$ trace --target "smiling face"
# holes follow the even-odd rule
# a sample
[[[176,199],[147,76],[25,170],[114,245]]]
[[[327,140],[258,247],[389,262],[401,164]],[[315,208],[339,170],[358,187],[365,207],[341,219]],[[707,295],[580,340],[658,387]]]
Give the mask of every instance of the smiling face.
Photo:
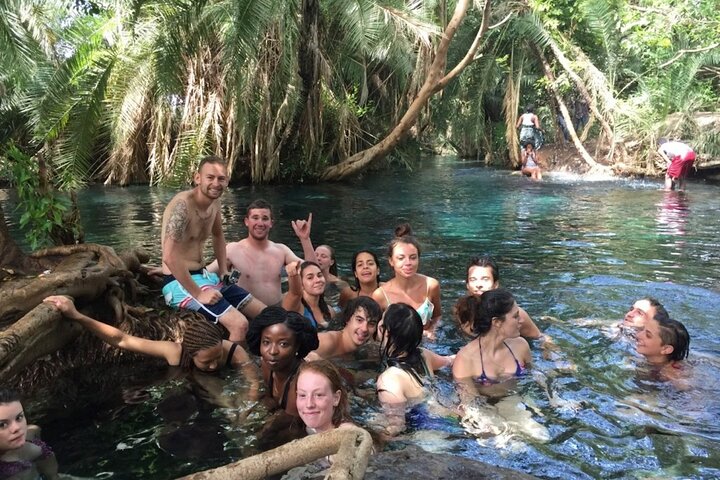
[[[201,193],[210,200],[218,199],[222,195],[228,184],[228,179],[226,167],[220,163],[207,163],[203,165],[199,172],[194,175],[194,181]]]
[[[296,334],[283,323],[279,323],[268,326],[264,329],[261,336],[260,345],[260,354],[263,360],[272,371],[284,372],[291,368],[295,360],[298,349]]]
[[[354,267],[354,274],[360,284],[370,284],[375,285],[379,274],[380,273],[379,268],[372,254],[365,252],[357,254]]]
[[[330,268],[335,262],[332,257],[332,252],[325,246],[318,246],[315,251],[317,262],[321,269],[325,271],[329,270]]]
[[[220,367],[223,354],[222,341],[216,345],[212,347],[199,350],[196,353],[192,358],[193,363],[199,370],[207,372],[214,372]]]
[[[419,254],[417,249],[414,245],[407,243],[399,242],[393,249],[389,262],[394,271],[396,276],[401,276],[407,278],[411,277],[417,273],[419,262]]]
[[[498,288],[498,282],[494,279],[491,266],[474,266],[469,267],[468,274],[468,278],[466,284],[467,290],[469,294],[478,295],[486,291]]]
[[[636,351],[640,354],[645,356],[651,362],[657,362],[662,360],[673,351],[673,347],[669,345],[664,345],[660,333],[660,327],[658,322],[654,318],[650,318],[645,321],[644,327],[638,331],[636,338]]]
[[[273,225],[272,214],[271,210],[266,208],[256,208],[254,209],[250,209],[244,220],[244,224],[248,229],[249,236],[255,240],[264,240],[268,238],[271,229]]]
[[[15,401],[8,403],[0,403],[0,453],[22,447],[25,443],[27,430],[27,421],[25,417],[22,405],[19,401]]]
[[[635,302],[631,308],[626,314],[623,321],[624,326],[640,329],[644,327],[648,319],[653,319],[657,311],[655,307],[646,299],[642,299]]]
[[[377,327],[377,323],[373,322],[368,322],[368,315],[364,308],[357,308],[344,327],[344,331],[348,333],[353,343],[357,346],[363,345],[365,343],[373,336]]]
[[[326,431],[332,429],[333,425],[332,421],[334,410],[339,404],[341,397],[341,391],[337,391],[333,392],[330,380],[326,376],[312,370],[304,370],[299,375],[297,381],[297,395],[296,402],[299,414],[306,426],[314,429],[319,432]]]
[[[308,265],[301,272],[303,290],[309,294],[318,296],[323,294],[325,289],[326,280],[320,268],[314,265]]]

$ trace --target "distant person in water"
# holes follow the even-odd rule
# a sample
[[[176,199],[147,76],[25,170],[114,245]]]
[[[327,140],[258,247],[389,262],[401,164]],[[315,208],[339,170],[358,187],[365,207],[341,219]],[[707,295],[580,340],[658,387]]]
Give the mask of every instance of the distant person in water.
[[[48,480],[58,480],[58,465],[54,454],[51,448],[39,438],[39,427],[28,424],[19,394],[13,390],[1,387],[0,392],[0,479],[18,480],[42,478]]]
[[[521,148],[524,149],[527,144],[531,144],[535,147],[538,142],[538,134],[541,130],[540,122],[538,116],[534,112],[534,106],[530,104],[526,106],[525,111],[518,119],[516,124],[516,128],[520,128],[519,139]]]
[[[343,356],[353,352],[366,343],[375,335],[376,329],[382,313],[379,305],[371,297],[361,296],[351,300],[341,313],[341,320],[344,327],[339,331],[322,332],[318,334],[319,347],[307,357],[311,360],[315,356],[326,359]]]
[[[223,231],[220,199],[228,184],[227,168],[224,160],[216,156],[207,156],[200,161],[199,167],[193,178],[195,187],[174,196],[163,212],[161,241],[162,251],[163,295],[168,306],[201,312],[211,323],[221,323],[229,332],[231,341],[244,341],[248,323],[247,317],[253,318],[266,306],[247,291],[235,285],[223,285],[222,278],[227,274],[226,247]],[[203,253],[207,238],[211,236],[214,253],[219,262],[217,274],[206,271]]]
[[[409,224],[404,223],[395,228],[395,236],[388,246],[388,262],[394,273],[394,277],[384,284],[376,289],[372,296],[385,311],[393,303],[404,303],[412,306],[418,313],[424,326],[425,334],[431,340],[435,340],[435,331],[441,318],[440,283],[434,278],[418,273],[420,253],[420,244],[415,237]]]
[[[266,305],[279,305],[282,299],[281,279],[283,270],[288,264],[302,260],[285,244],[270,241],[269,236],[275,220],[271,203],[262,199],[256,199],[247,206],[244,223],[248,230],[247,237],[237,242],[228,243],[226,248],[227,258],[227,269],[233,269],[241,273],[236,284],[250,292]],[[309,238],[312,222],[312,214],[308,214],[308,219],[291,221],[291,225],[303,248],[303,254],[306,260],[315,261],[315,255]],[[217,260],[207,267],[211,271],[220,271]]]
[[[522,159],[522,167],[521,172],[525,175],[531,177],[531,179],[537,181],[542,180],[542,171],[539,162],[538,154],[532,143],[527,143],[523,149],[521,157]]]
[[[680,190],[685,190],[685,180],[696,158],[696,154],[692,148],[684,143],[676,141],[669,141],[662,137],[658,142],[659,146],[658,153],[667,161],[667,170],[665,178],[665,190],[674,190],[676,186]]]
[[[643,356],[652,367],[657,368],[669,378],[673,378],[677,376],[674,371],[680,368],[680,362],[689,356],[690,338],[688,331],[681,322],[658,315],[645,321],[645,326],[638,332],[636,340],[636,351]]]
[[[479,257],[472,257],[467,266],[466,273],[466,285],[467,293],[473,295],[480,295],[484,292],[500,288],[500,276],[499,269],[495,260],[491,257],[487,255]],[[520,332],[523,337],[534,339],[541,337],[541,332],[528,314],[524,309],[519,308],[519,312],[521,319],[520,328]],[[460,314],[456,311],[456,317],[460,325],[461,330],[467,335],[472,336],[474,327],[471,315]],[[468,303],[460,303],[461,307]]]

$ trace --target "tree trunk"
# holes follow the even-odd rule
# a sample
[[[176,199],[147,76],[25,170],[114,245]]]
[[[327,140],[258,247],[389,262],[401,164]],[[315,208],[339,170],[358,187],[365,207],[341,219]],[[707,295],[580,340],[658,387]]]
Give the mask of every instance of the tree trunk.
[[[522,62],[517,73],[517,82],[515,78],[514,48],[510,60],[510,71],[508,72],[505,93],[503,100],[503,105],[506,128],[506,140],[509,151],[510,164],[514,167],[520,166],[521,161],[519,153],[520,148],[519,141],[516,129],[517,117],[517,113],[519,108],[520,88],[520,83],[523,69]]]
[[[578,152],[586,163],[589,165],[592,170],[610,170],[604,166],[597,163],[587,151],[578,137],[573,124],[568,110],[558,91],[554,74],[544,55],[538,48],[533,45],[533,48],[541,63],[546,77],[547,77],[549,85],[555,97],[562,115],[567,125],[567,129]]]
[[[298,63],[301,85],[298,102],[291,122],[287,124],[277,149],[280,160],[303,157],[312,160],[318,156],[314,150],[322,144],[322,130],[320,108],[320,63],[319,32],[320,11],[319,0],[302,0],[302,24],[299,42]]]
[[[352,156],[336,165],[327,168],[320,177],[327,181],[334,181],[341,180],[366,168],[375,161],[385,157],[388,153],[400,143],[415,124],[422,110],[433,95],[441,90],[473,61],[482,39],[489,26],[490,15],[491,11],[490,0],[485,0],[482,23],[474,41],[465,56],[450,72],[443,76],[446,65],[449,46],[465,16],[469,5],[469,0],[458,0],[454,13],[443,33],[436,51],[435,59],[430,67],[425,81],[415,98],[398,123],[385,138],[375,145]]]

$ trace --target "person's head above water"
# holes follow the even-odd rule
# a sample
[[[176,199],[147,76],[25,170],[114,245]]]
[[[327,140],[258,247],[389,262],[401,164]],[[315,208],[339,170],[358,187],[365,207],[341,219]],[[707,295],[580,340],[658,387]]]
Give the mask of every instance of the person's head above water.
[[[636,351],[645,356],[650,364],[661,364],[683,360],[689,356],[690,338],[688,331],[681,322],[659,315],[646,319],[644,327],[638,333],[636,339]]]
[[[304,358],[309,352],[318,348],[319,344],[316,328],[303,316],[296,312],[289,312],[281,307],[271,306],[265,308],[250,324],[246,339],[249,351],[255,355],[261,356],[268,364],[272,370],[282,370],[292,367],[295,360]]]
[[[354,253],[352,259],[352,267],[355,280],[355,290],[358,291],[361,289],[361,283],[368,283],[372,280],[375,284],[374,287],[377,288],[380,284],[380,266],[378,258],[374,252],[367,250],[361,250]]]
[[[483,336],[490,332],[494,325],[502,326],[511,314],[514,312],[519,314],[517,305],[514,298],[510,292],[504,289],[500,288],[484,292],[480,295],[468,295],[460,298],[456,304],[455,313],[461,326],[468,326],[472,325],[472,332],[479,336]],[[509,330],[508,337],[519,336],[519,332],[515,334]]]
[[[421,252],[421,248],[419,243],[413,234],[411,226],[407,223],[403,223],[395,229],[395,236],[391,241],[388,247],[388,257],[390,266],[393,268],[396,276],[401,276],[410,277],[416,273],[419,265],[419,257]]]
[[[660,302],[653,297],[647,296],[636,301],[625,315],[623,321],[623,326],[638,329],[642,328],[645,324],[645,320],[656,317],[665,320],[670,319],[668,312]]]
[[[467,266],[466,273],[466,287],[468,293],[478,295],[485,291],[498,288],[499,284],[499,269],[494,259],[491,256],[485,255],[478,257],[472,257]]]
[[[331,274],[337,276],[338,271],[337,266],[335,254],[335,250],[330,246],[326,244],[316,246],[315,252],[317,260],[318,265],[325,271],[327,271]]]
[[[201,371],[214,371],[219,368],[223,353],[223,345],[222,347],[223,333],[221,327],[204,319],[196,319],[189,323],[183,335],[180,365],[184,368],[189,368],[193,365]]]
[[[297,395],[296,402],[299,414],[306,426],[319,432],[326,431],[339,426],[348,418],[348,395],[342,383],[341,377],[336,367],[328,359],[303,363],[299,368],[297,378]]]
[[[407,358],[413,362],[421,353],[419,348],[423,338],[423,326],[421,318],[415,309],[405,303],[395,303],[388,306],[384,313],[379,331],[381,344],[381,354],[384,361],[388,359]]]
[[[344,330],[348,330],[355,345],[359,346],[365,343],[375,335],[376,329],[382,313],[381,309],[377,302],[370,297],[364,296],[360,296],[349,301],[341,313],[341,321],[344,327]]]
[[[27,424],[19,393],[12,389],[4,388],[0,388],[0,453],[11,450],[15,450],[23,446],[25,442],[27,431]]]

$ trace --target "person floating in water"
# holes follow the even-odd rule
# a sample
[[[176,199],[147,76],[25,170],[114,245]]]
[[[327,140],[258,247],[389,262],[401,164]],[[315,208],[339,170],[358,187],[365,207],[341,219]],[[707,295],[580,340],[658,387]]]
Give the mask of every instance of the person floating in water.
[[[684,190],[685,186],[685,180],[696,158],[696,154],[691,147],[684,143],[676,141],[669,141],[664,138],[658,140],[659,147],[658,152],[666,161],[668,165],[665,180],[665,190],[674,190],[677,185],[679,190]]]
[[[542,180],[542,172],[539,163],[538,155],[532,143],[527,143],[522,151],[522,167],[521,171],[524,175],[529,176],[533,180],[539,181]]]
[[[533,113],[535,107],[531,104],[526,106],[525,113],[520,116],[516,124],[516,128],[520,128],[519,139],[521,147],[524,149],[526,144],[531,143],[538,150],[541,146],[541,128],[539,119],[537,115]]]
[[[0,479],[28,479],[43,478],[49,480],[58,479],[58,465],[52,449],[39,438],[39,427],[28,425],[19,394],[13,390],[5,388],[0,388]]]
[[[638,332],[636,342],[636,351],[645,357],[650,365],[661,368],[662,372],[670,372],[674,369],[680,368],[679,362],[687,358],[689,354],[690,336],[685,326],[677,320],[666,318],[660,314],[646,320],[643,328]],[[674,377],[670,373],[667,377]]]

